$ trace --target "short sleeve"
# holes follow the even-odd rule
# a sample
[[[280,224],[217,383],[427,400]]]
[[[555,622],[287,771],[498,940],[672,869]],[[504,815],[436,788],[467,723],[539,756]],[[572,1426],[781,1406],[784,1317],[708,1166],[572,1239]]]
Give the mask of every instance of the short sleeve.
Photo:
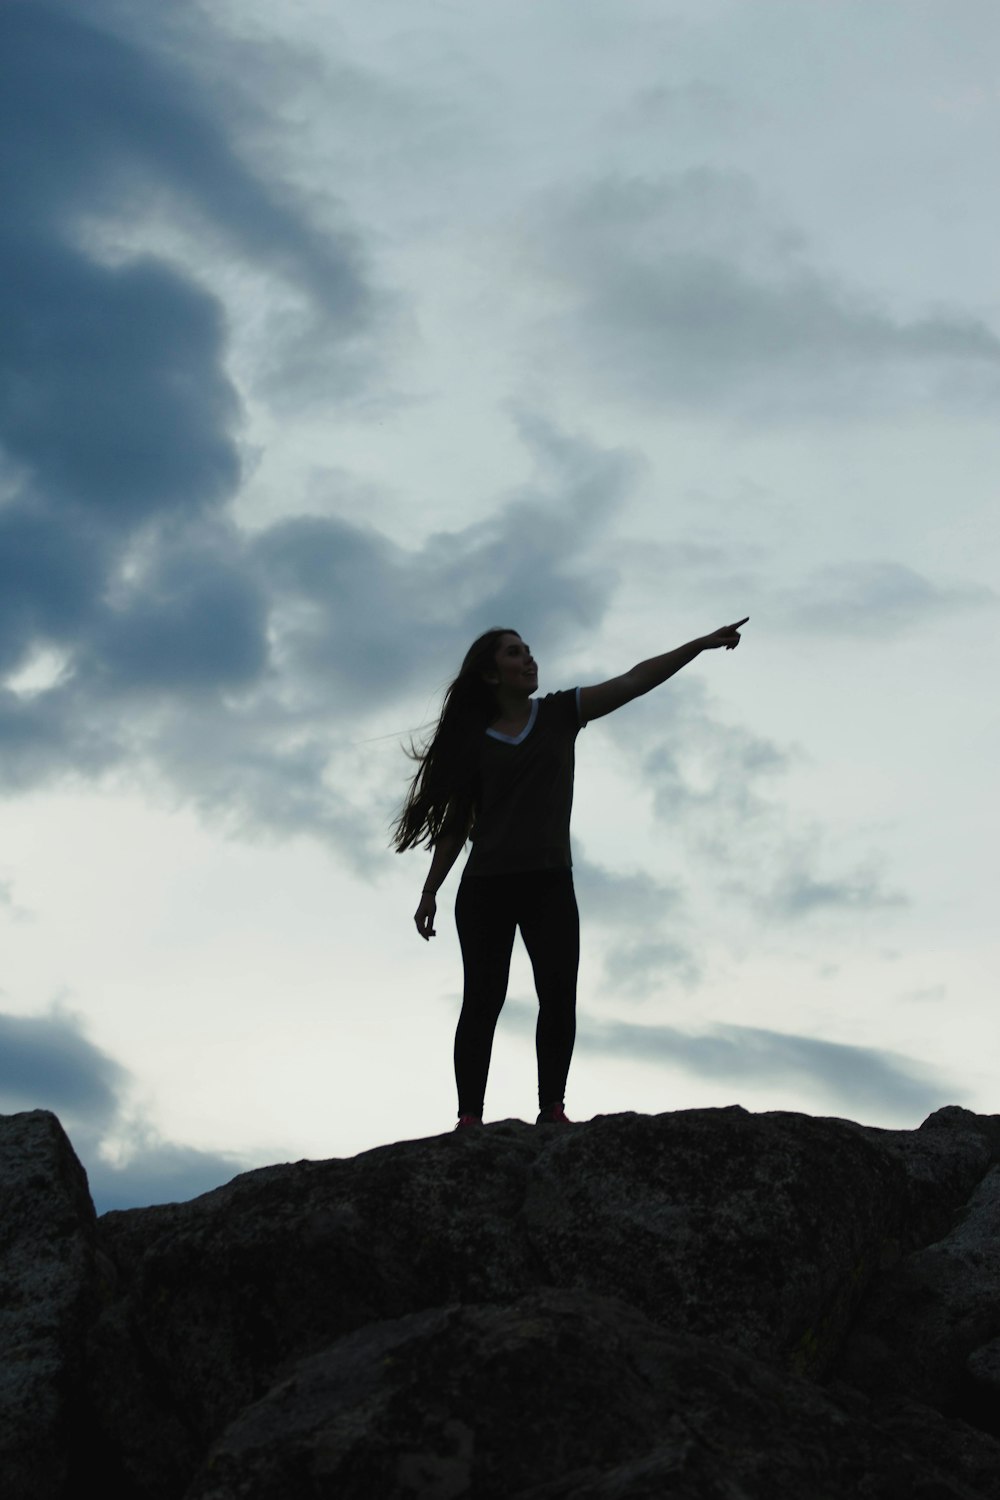
[[[550,724],[558,724],[561,731],[574,737],[583,726],[581,719],[581,687],[546,694],[541,701],[545,704]]]

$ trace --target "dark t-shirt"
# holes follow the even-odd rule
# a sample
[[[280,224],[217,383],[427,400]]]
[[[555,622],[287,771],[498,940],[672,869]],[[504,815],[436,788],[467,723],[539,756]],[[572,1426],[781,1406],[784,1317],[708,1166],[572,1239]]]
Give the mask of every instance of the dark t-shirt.
[[[487,728],[482,739],[479,783],[471,838],[473,845],[462,878],[540,869],[571,869],[570,824],[574,785],[574,745],[580,727],[580,688],[552,693],[532,700],[529,721],[515,738]]]

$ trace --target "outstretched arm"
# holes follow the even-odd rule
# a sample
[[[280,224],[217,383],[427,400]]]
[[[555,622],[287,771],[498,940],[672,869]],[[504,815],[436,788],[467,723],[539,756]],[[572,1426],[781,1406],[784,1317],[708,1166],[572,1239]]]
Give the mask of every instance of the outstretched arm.
[[[657,657],[643,661],[621,676],[597,685],[581,689],[581,717],[583,723],[588,723],[609,713],[658,686],[695,658],[701,651],[723,647],[733,650],[740,642],[739,630],[747,621],[749,616],[744,619]]]

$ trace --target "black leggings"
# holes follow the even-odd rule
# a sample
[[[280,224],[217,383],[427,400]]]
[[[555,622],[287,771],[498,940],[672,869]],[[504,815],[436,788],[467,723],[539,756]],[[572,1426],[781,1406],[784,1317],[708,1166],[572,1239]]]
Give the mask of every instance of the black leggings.
[[[506,996],[515,930],[519,926],[533,969],[539,1005],[536,1038],[540,1108],[562,1102],[575,1039],[575,1007],[579,952],[579,918],[571,869],[555,869],[462,879],[456,898],[455,915],[464,964],[464,997],[456,1034],[454,1051],[459,1113],[482,1117],[494,1032]]]

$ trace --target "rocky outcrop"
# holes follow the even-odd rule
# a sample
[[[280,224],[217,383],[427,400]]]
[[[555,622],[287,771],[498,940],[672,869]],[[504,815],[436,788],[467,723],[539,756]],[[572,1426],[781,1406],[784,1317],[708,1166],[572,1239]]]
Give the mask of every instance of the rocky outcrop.
[[[956,1226],[938,1241],[907,1257],[872,1293],[863,1320],[847,1337],[838,1359],[838,1373],[860,1389],[876,1395],[888,1387],[949,1415],[963,1414],[1000,1438],[1000,1167],[993,1167],[974,1191]]]
[[[3,1314],[4,1353],[29,1348],[24,1384],[1,1387],[4,1452],[17,1456],[10,1500],[69,1496],[85,1474],[127,1500],[310,1500],[318,1496],[489,1500],[796,1499],[1000,1500],[1000,1252],[1000,1118],[942,1109],[915,1131],[880,1131],[844,1121],[732,1109],[600,1117],[583,1125],[538,1127],[512,1122],[374,1149],[355,1158],[263,1168],[188,1203],[93,1216],[80,1170],[54,1117],[38,1112],[1,1121],[2,1166],[17,1201],[38,1204],[2,1242],[2,1286],[27,1289]],[[30,1265],[44,1265],[44,1302],[31,1309]]]
[[[97,1313],[97,1254],[96,1221],[83,1170],[55,1115],[35,1113],[0,1118],[0,1471],[4,1493],[13,1498],[67,1494],[81,1426],[86,1335]]]

